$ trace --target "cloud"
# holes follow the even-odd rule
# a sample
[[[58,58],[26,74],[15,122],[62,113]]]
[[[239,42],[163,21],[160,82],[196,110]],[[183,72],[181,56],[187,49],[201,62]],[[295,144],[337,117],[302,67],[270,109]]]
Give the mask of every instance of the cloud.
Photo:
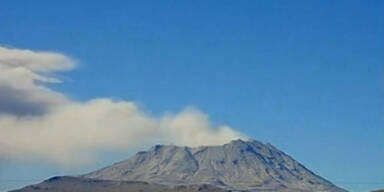
[[[0,47],[0,114],[10,114],[19,116],[30,115],[41,115],[57,105],[67,103],[66,97],[43,86],[41,83],[57,83],[61,81],[49,75],[50,73],[65,70],[69,70],[75,66],[75,62],[64,56],[56,53],[44,52],[34,52],[27,50],[11,49]]]
[[[225,143],[231,140],[244,137],[243,135],[227,126],[211,127],[209,117],[196,109],[188,108],[176,114],[168,114],[158,117],[151,116],[141,111],[135,103],[128,101],[118,101],[107,98],[100,98],[82,102],[71,100],[61,93],[54,91],[43,85],[47,83],[60,83],[59,79],[55,78],[55,72],[73,69],[76,63],[71,59],[61,54],[48,52],[37,52],[28,50],[12,49],[0,47],[0,158],[22,159],[20,160],[39,159],[48,160],[63,165],[73,165],[79,163],[87,163],[97,156],[97,153],[103,150],[129,150],[156,143],[171,143],[190,146],[209,145],[216,145]]]
[[[28,50],[14,49],[10,48],[0,47],[0,62],[3,67],[17,68],[20,67],[28,69],[32,71],[47,72],[61,71],[65,70],[69,70],[75,67],[73,60],[63,55],[58,53],[48,52],[39,52]]]

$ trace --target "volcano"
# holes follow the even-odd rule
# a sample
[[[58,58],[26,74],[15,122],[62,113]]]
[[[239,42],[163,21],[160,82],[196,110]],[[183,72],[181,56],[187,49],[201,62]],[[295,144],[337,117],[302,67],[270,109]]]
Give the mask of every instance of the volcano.
[[[139,152],[130,158],[99,170],[84,175],[69,177],[55,177],[36,185],[29,186],[17,191],[19,192],[40,191],[159,191],[248,191],[252,192],[265,191],[298,192],[345,192],[345,190],[336,186],[329,181],[317,175],[291,157],[270,144],[265,144],[255,140],[235,140],[220,146],[185,147],[172,145],[157,145],[146,151]]]

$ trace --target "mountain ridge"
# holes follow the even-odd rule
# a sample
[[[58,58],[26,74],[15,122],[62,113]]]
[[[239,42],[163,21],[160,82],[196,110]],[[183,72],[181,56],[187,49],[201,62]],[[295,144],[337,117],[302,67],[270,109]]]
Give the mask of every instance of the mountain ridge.
[[[245,141],[241,140],[234,140],[224,145],[193,147],[170,145],[157,145],[151,148],[147,151],[142,151],[127,160],[116,163],[111,166],[80,176],[86,178],[126,181],[128,180],[143,181],[164,184],[172,186],[178,185],[199,184],[209,184],[232,190],[283,190],[287,189],[321,191],[344,191],[325,179],[315,174],[288,155],[278,149],[271,144],[265,144],[253,139]]]
[[[253,139],[245,141],[241,140],[234,140],[223,145],[193,147],[170,145],[156,145],[145,151],[141,151],[129,158],[106,167],[89,173],[73,177],[54,177],[36,185],[28,186],[14,192],[31,192],[54,191],[62,192],[73,191],[93,192],[97,191],[120,192],[155,192],[159,191],[200,192],[228,191],[257,192],[277,191],[282,192],[347,192],[329,181],[317,175],[285,153],[269,143],[265,144]]]

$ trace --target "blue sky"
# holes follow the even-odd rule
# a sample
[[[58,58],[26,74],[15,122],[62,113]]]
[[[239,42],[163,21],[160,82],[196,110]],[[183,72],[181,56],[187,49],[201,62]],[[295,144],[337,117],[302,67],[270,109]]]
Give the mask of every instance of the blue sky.
[[[376,188],[384,188],[384,153],[383,149],[384,105],[384,1],[377,0],[367,1],[196,1],[44,1],[6,1],[2,0],[0,10],[0,44],[9,47],[60,52],[74,59],[80,64],[75,70],[61,74],[64,83],[50,85],[51,88],[68,96],[73,100],[86,101],[90,99],[104,97],[133,101],[139,104],[141,109],[154,116],[159,116],[167,112],[177,112],[189,106],[193,106],[208,114],[213,124],[225,124],[240,132],[259,140],[272,143],[301,162],[316,173],[351,191],[365,191]],[[39,180],[53,175],[77,172],[41,162],[9,162],[4,160],[0,165],[0,186],[0,190],[24,185],[32,180]],[[103,155],[96,165],[80,168],[77,171],[90,170],[126,158],[131,152]],[[21,182],[8,180],[26,180]]]

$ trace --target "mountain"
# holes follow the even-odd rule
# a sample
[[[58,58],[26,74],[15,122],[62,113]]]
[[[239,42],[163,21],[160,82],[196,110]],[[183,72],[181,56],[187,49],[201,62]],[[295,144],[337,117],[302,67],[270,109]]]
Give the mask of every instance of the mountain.
[[[126,160],[96,171],[76,177],[71,177],[72,182],[85,183],[88,187],[90,182],[110,182],[116,185],[121,185],[132,186],[133,182],[137,182],[146,183],[147,189],[141,191],[155,191],[153,190],[148,190],[148,186],[158,185],[166,187],[169,191],[182,186],[184,190],[199,190],[201,186],[205,186],[204,190],[213,191],[217,190],[250,191],[315,192],[345,192],[345,190],[341,189],[325,179],[313,173],[288,155],[279,150],[270,144],[264,144],[255,140],[244,141],[240,140],[236,140],[221,146],[183,147],[171,145],[156,145],[147,151],[141,152]],[[111,186],[107,191],[113,191]],[[18,192],[27,192],[25,189]]]

